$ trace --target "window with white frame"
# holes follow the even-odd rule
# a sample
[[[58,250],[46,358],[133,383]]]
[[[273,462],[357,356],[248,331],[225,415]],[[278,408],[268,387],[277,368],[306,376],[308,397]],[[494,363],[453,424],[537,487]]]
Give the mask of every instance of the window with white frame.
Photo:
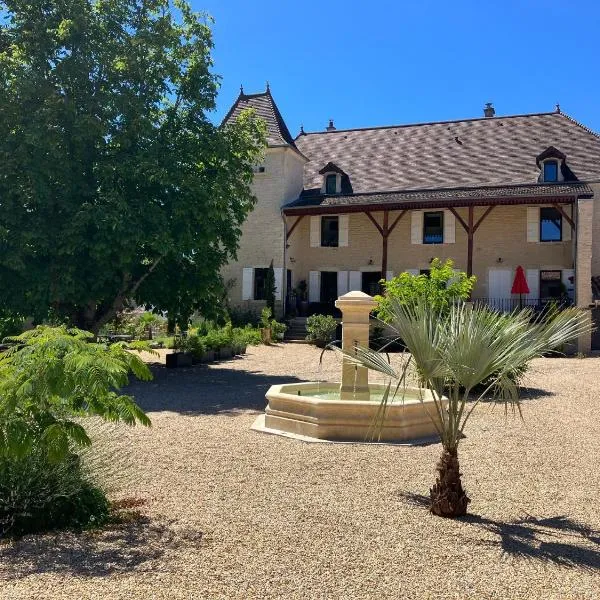
[[[543,182],[557,182],[559,179],[559,165],[557,160],[545,160],[543,163]]]
[[[444,242],[444,215],[443,211],[437,211],[435,212],[425,212],[423,216],[423,244],[440,244]]]
[[[321,247],[339,247],[339,216],[323,216],[321,219]]]
[[[338,193],[338,186],[337,184],[338,176],[335,174],[330,173],[330,174],[325,175],[325,193],[329,195]]]

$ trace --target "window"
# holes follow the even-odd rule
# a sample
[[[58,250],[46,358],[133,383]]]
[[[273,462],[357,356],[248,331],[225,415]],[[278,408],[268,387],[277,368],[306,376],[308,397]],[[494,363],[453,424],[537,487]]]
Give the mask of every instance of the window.
[[[266,300],[266,292],[265,285],[267,276],[268,268],[255,268],[254,271],[254,300]]]
[[[325,194],[337,194],[337,174],[330,174],[326,176],[325,184]]]
[[[423,219],[423,244],[436,244],[443,243],[443,212],[425,212]]]
[[[555,208],[540,208],[540,241],[545,242],[562,241],[562,214]]]
[[[265,166],[263,165],[257,165],[253,167],[253,172],[256,173],[265,173]]]
[[[561,279],[562,272],[559,270],[548,270],[544,271],[540,271],[540,297],[541,301],[550,301],[554,299],[560,299],[563,294],[563,287]]]
[[[543,167],[543,176],[544,182],[558,182],[558,162],[554,160],[549,160],[544,162]]]
[[[325,216],[321,218],[321,246],[330,247],[337,247],[339,244],[339,218],[336,216]]]

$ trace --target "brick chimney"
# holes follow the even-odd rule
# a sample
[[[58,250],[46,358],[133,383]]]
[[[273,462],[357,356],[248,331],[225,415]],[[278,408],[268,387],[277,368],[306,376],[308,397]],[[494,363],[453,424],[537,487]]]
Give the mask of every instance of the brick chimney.
[[[484,108],[484,115],[486,118],[490,118],[495,116],[495,110],[492,104],[492,103],[487,102]]]
[[[326,131],[335,131],[336,129],[336,127],[334,125],[333,119],[329,119],[329,124],[327,128],[326,127]]]

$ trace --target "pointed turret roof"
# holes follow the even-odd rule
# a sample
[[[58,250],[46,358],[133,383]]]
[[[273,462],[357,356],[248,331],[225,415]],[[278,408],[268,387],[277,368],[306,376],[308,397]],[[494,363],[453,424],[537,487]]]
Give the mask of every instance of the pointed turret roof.
[[[243,109],[251,108],[255,110],[257,115],[263,119],[266,123],[267,129],[267,140],[268,146],[274,147],[283,146],[289,146],[298,151],[295,143],[271,94],[268,84],[265,92],[254,94],[245,94],[242,87],[238,97],[233,105],[223,120],[223,124],[236,119]]]

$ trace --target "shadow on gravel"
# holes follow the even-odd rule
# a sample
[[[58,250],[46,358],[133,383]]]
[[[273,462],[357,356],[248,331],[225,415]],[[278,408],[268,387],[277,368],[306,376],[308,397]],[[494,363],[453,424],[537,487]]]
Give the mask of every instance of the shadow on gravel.
[[[199,365],[189,368],[169,369],[159,365],[151,365],[154,378],[151,382],[134,381],[128,387],[126,391],[134,396],[138,404],[146,411],[172,411],[188,415],[215,414],[235,414],[241,411],[249,410],[261,412],[265,409],[267,403],[265,394],[271,385],[303,381],[293,376],[271,376],[250,371],[222,368],[209,368],[203,365]]]
[[[156,523],[144,519],[122,525],[114,526],[99,532],[86,532],[78,534],[66,532],[36,536],[30,536],[8,543],[0,545],[0,579],[18,578],[36,574],[51,573],[65,573],[76,576],[89,577],[105,576],[112,573],[127,572],[132,570],[151,571],[157,567],[156,562],[168,551],[184,552],[200,546],[203,532],[186,530],[176,531],[167,523]]]
[[[456,520],[480,528],[497,536],[497,540],[481,540],[477,542],[500,547],[503,552],[518,557],[552,563],[566,567],[575,567],[595,571],[600,571],[600,532],[589,527],[566,516],[558,516],[546,518],[539,518],[529,515],[524,518],[508,522],[490,519],[477,515],[469,515]],[[429,498],[423,495],[406,492],[401,492],[397,495],[405,502],[415,507],[429,508]]]

